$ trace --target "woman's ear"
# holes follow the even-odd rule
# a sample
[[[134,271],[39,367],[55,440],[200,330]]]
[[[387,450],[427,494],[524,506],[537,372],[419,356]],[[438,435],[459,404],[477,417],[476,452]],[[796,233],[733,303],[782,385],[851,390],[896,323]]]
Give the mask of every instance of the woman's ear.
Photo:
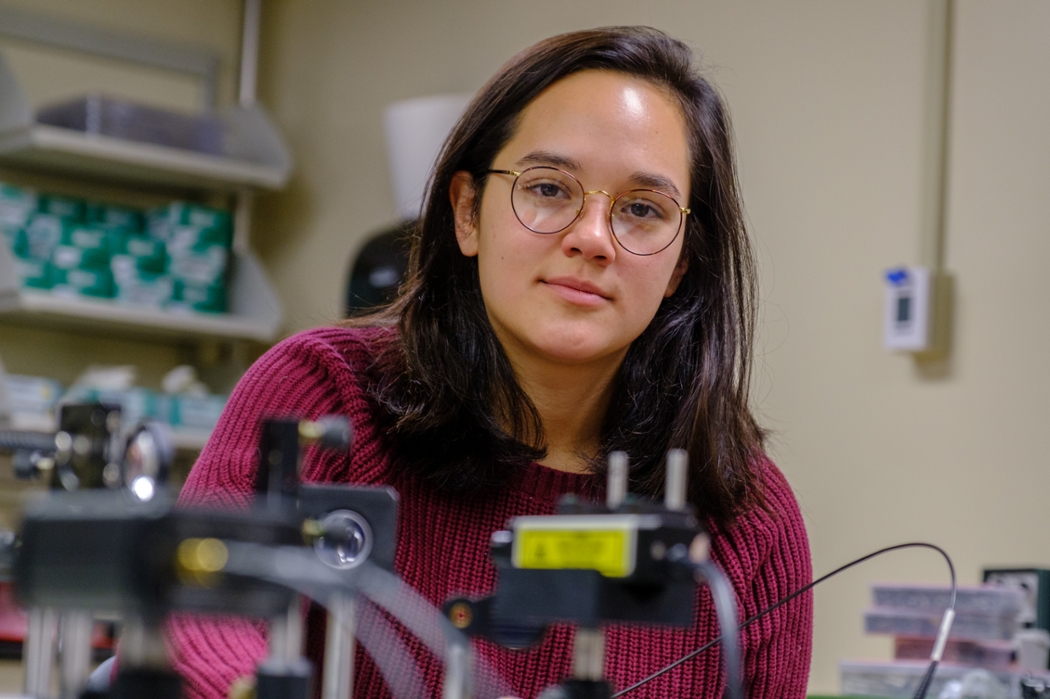
[[[682,256],[673,271],[664,294],[664,298],[669,298],[676,290],[688,268],[688,260],[683,252]]]
[[[478,254],[478,240],[474,201],[476,194],[472,176],[467,171],[459,171],[454,174],[450,187],[449,194],[454,217],[456,237],[461,251],[465,256],[472,257]]]

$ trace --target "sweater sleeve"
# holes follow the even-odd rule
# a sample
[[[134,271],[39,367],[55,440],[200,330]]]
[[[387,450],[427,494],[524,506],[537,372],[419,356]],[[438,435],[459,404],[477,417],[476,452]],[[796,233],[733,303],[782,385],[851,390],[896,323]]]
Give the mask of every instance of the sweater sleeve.
[[[746,523],[731,527],[721,541],[722,553],[714,552],[717,558],[732,562],[726,571],[737,592],[740,618],[743,621],[768,608],[810,582],[812,573],[808,541],[800,511],[790,487],[778,469],[768,459],[764,461],[766,507],[746,516]],[[747,696],[751,699],[803,699],[806,695],[812,648],[812,597],[808,592],[758,620],[741,633]]]
[[[254,489],[261,421],[272,416],[311,419],[334,414],[350,416],[356,427],[353,458],[308,450],[303,459],[304,480],[347,481],[352,470],[356,482],[369,482],[381,465],[374,457],[375,431],[367,414],[366,402],[352,370],[352,354],[337,341],[349,331],[332,329],[301,334],[276,345],[252,366],[236,387],[211,437],[181,491],[179,505],[244,506],[250,499]],[[186,699],[223,699],[235,678],[251,675],[267,651],[265,624],[258,620],[178,614],[168,623],[168,646],[174,670],[182,676]]]

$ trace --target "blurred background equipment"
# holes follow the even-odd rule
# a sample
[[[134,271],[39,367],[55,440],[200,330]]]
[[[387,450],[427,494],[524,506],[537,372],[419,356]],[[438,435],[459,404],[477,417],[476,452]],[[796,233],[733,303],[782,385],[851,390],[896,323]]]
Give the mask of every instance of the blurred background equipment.
[[[369,236],[351,264],[346,294],[346,315],[356,315],[387,303],[395,298],[407,268],[411,234],[423,207],[426,187],[444,141],[466,107],[471,95],[463,94],[447,94],[404,100],[387,106],[384,122],[387,140],[387,151],[398,222]]]
[[[397,214],[400,220],[410,220],[419,216],[429,179],[446,137],[464,111],[472,95],[466,94],[445,94],[410,99],[393,103],[386,108],[384,121],[387,140],[387,149]]]
[[[141,424],[136,427],[122,429],[120,406],[97,403],[69,403],[61,408],[57,433],[0,429],[0,453],[11,453],[16,476],[25,479],[39,479],[47,482],[52,491],[75,492],[86,490],[122,490],[124,501],[146,503],[164,491],[174,451],[168,429],[156,424]],[[85,676],[95,656],[105,657],[114,651],[114,626],[111,619],[98,619],[81,609],[60,613],[54,609],[23,610],[15,604],[9,584],[11,566],[17,558],[17,552],[12,560],[4,562],[0,575],[0,650],[23,659],[27,670],[27,692],[35,696],[47,696],[56,633],[63,650],[61,657],[63,686],[68,688],[75,677]],[[17,539],[4,533],[0,544],[5,550],[1,558],[19,550]],[[109,546],[113,543],[103,536],[95,545]],[[74,576],[75,585],[89,584],[86,579]],[[61,558],[69,553],[60,549],[54,553]]]
[[[1003,580],[975,586],[960,586],[957,591],[956,614],[943,654],[943,660],[930,686],[930,696],[952,699],[956,697],[1002,698],[1019,696],[1021,681],[1028,676],[1048,680],[1048,651],[1050,636],[1046,630],[1032,627],[1035,617],[1027,591],[1007,575]],[[948,604],[950,590],[947,586],[888,583],[872,584],[872,606],[864,613],[864,629],[867,634],[893,636],[894,659],[889,661],[844,660],[840,662],[841,693],[848,696],[911,697],[918,683],[934,645],[941,617]]]
[[[372,235],[358,254],[351,269],[346,298],[346,314],[351,317],[391,302],[396,297],[400,285],[404,280],[407,269],[411,242],[410,237],[416,222],[413,218]]]

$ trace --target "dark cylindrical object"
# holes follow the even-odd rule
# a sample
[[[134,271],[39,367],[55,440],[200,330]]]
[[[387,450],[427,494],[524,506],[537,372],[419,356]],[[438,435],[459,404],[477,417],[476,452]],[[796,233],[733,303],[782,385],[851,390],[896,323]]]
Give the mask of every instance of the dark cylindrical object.
[[[40,471],[40,464],[49,458],[42,452],[38,450],[21,450],[13,451],[12,458],[12,465],[14,474],[17,479],[24,480],[30,480],[38,475]]]
[[[106,487],[105,469],[112,463],[114,468],[119,469],[118,437],[121,406],[97,403],[64,405],[61,409],[59,419],[59,433],[55,435],[56,447],[55,467],[51,475],[51,488],[72,491]]]
[[[300,658],[297,662],[276,664],[265,663],[259,667],[256,677],[256,699],[308,699],[312,694],[311,680],[312,676],[312,665],[304,658]]]
[[[11,430],[0,430],[0,451],[18,451],[22,450],[30,452],[36,451],[53,454],[56,448],[54,434]]]
[[[171,671],[151,668],[129,668],[119,672],[111,694],[112,699],[141,699],[146,696],[152,699],[181,699],[181,680],[178,675]]]
[[[607,682],[599,680],[594,681],[571,679],[545,690],[540,694],[538,699],[609,699],[612,695],[612,687]]]
[[[117,611],[153,618],[173,610],[267,616],[287,611],[293,593],[280,586],[221,571],[202,577],[192,570],[181,570],[177,563],[177,551],[181,543],[209,539],[256,544],[263,546],[302,545],[299,521],[293,514],[255,508],[244,512],[175,508],[164,496],[143,503],[121,491],[83,491],[74,493],[56,493],[27,507],[23,523],[22,544],[13,569],[17,593],[26,606]]]
[[[257,471],[255,488],[257,493],[263,496],[264,501],[276,507],[280,507],[282,502],[294,501],[298,498],[299,482],[298,466],[299,462],[299,421],[288,419],[272,419],[263,421],[260,445],[260,459]]]

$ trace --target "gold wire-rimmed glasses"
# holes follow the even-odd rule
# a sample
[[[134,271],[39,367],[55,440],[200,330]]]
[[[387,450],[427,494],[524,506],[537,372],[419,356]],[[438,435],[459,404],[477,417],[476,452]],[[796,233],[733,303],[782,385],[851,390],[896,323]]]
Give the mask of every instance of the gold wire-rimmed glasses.
[[[646,256],[661,252],[673,243],[682,227],[683,218],[691,212],[668,195],[652,189],[633,189],[614,196],[603,190],[585,191],[581,182],[571,173],[549,166],[533,166],[522,171],[491,169],[487,173],[514,176],[511,194],[512,209],[521,224],[531,231],[540,234],[556,234],[571,226],[582,214],[586,197],[592,194],[605,194],[610,200],[608,215],[610,229],[614,238],[623,249],[635,255]]]

